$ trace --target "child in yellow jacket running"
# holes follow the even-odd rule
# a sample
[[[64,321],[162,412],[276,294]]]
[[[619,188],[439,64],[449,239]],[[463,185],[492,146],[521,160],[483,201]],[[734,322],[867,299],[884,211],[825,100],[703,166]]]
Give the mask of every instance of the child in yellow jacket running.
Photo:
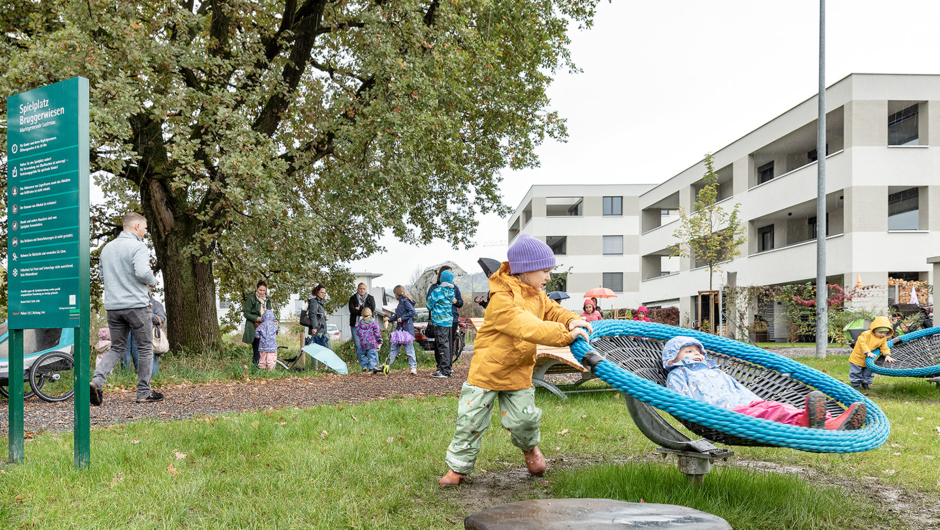
[[[567,347],[579,336],[588,339],[592,327],[576,314],[563,308],[549,299],[544,290],[555,264],[554,253],[545,243],[523,233],[508,251],[508,259],[489,280],[490,295],[483,325],[477,335],[467,381],[463,384],[460,396],[455,434],[446,454],[446,460],[449,470],[439,481],[440,486],[456,486],[472,471],[483,437],[491,422],[494,401],[498,396],[501,413],[501,423],[510,433],[512,443],[523,451],[527,468],[534,475],[542,475],[546,468],[545,459],[537,447],[540,440],[539,427],[542,411],[535,406],[532,379],[535,362],[536,344]]]
[[[875,350],[880,350],[881,355],[885,355],[885,360],[889,362],[895,362],[890,355],[890,348],[888,344],[888,340],[894,332],[889,320],[884,317],[878,317],[870,324],[870,330],[862,333],[857,340],[849,359],[850,365],[849,379],[852,386],[857,390],[870,388],[874,375],[872,371],[866,367],[866,357],[876,358]]]

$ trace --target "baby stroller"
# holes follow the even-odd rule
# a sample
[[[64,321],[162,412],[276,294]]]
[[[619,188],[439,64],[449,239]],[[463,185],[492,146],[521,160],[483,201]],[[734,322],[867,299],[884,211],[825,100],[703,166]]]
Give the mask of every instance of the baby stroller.
[[[74,328],[53,329],[28,329],[23,331],[24,349],[24,366],[23,381],[29,383],[29,389],[24,388],[24,399],[35,395],[48,402],[55,402],[67,400],[74,394],[74,356]],[[9,374],[9,335],[8,322],[3,322],[0,326],[0,396],[8,397]]]

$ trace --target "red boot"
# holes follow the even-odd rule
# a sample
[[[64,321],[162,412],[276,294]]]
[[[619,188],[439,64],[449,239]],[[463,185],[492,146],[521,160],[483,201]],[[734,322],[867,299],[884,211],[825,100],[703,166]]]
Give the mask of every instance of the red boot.
[[[854,402],[841,416],[825,421],[826,430],[856,430],[861,428],[865,425],[867,414],[867,408],[864,402]]]
[[[826,427],[825,395],[818,391],[812,391],[805,397],[805,411],[803,415],[799,420],[798,425],[800,426],[818,429],[822,429]]]
[[[448,471],[439,481],[439,485],[442,487],[454,487],[459,485],[466,476],[467,475],[458,473],[452,470],[448,470]]]
[[[547,465],[544,457],[537,446],[528,451],[523,451],[527,468],[530,473],[534,475],[540,476],[545,472]]]

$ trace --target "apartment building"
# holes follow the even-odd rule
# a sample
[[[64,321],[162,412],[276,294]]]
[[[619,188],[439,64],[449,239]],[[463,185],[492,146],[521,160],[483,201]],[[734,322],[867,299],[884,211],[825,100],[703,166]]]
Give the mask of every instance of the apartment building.
[[[598,301],[602,308],[621,307],[635,307],[639,302],[640,273],[639,264],[639,196],[654,185],[580,185],[537,185],[531,187],[509,220],[508,242],[510,246],[521,232],[545,241],[555,252],[559,272],[569,270],[565,290],[572,298],[561,302],[564,307],[581,313],[585,292],[596,287],[607,287],[616,293],[617,297]]]
[[[929,259],[940,249],[940,75],[851,74],[828,87],[826,95],[826,220],[827,281],[851,288],[859,277],[864,285],[888,286],[888,278],[936,282]],[[815,281],[816,274],[817,142],[817,100],[814,96],[713,154],[719,179],[718,198],[725,209],[740,203],[741,218],[747,227],[747,241],[738,257],[722,266],[726,272],[735,273],[737,285],[774,285]],[[671,259],[678,208],[691,212],[706,169],[703,160],[639,196],[639,239],[640,301],[647,305],[678,305],[681,313],[696,321],[698,291],[709,288],[708,269],[693,258]],[[775,303],[759,310],[771,322],[770,335],[785,338],[781,306]],[[894,301],[894,293],[887,287],[860,303],[879,309]],[[715,277],[716,290],[728,276]]]

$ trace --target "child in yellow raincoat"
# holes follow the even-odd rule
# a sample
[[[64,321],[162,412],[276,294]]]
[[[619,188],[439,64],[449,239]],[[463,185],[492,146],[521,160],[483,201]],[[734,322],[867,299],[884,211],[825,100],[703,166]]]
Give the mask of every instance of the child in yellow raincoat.
[[[456,486],[472,471],[484,435],[490,424],[495,398],[499,398],[501,423],[510,433],[512,443],[523,451],[527,468],[533,475],[541,475],[546,469],[545,459],[537,447],[540,440],[539,427],[542,411],[535,406],[532,379],[535,362],[536,344],[567,347],[580,335],[587,340],[592,327],[575,313],[563,308],[546,297],[545,286],[556,263],[553,252],[545,243],[523,233],[508,251],[508,259],[489,280],[490,295],[484,322],[475,340],[474,353],[467,380],[463,385],[460,394],[455,436],[447,450],[446,460],[449,470],[439,481],[440,486]]]
[[[870,324],[870,330],[862,333],[857,340],[849,359],[850,365],[849,380],[854,389],[869,389],[874,377],[873,372],[866,367],[866,357],[877,357],[873,350],[879,350],[888,362],[895,362],[890,355],[890,348],[888,344],[888,340],[894,332],[889,320],[884,317],[878,317]]]

